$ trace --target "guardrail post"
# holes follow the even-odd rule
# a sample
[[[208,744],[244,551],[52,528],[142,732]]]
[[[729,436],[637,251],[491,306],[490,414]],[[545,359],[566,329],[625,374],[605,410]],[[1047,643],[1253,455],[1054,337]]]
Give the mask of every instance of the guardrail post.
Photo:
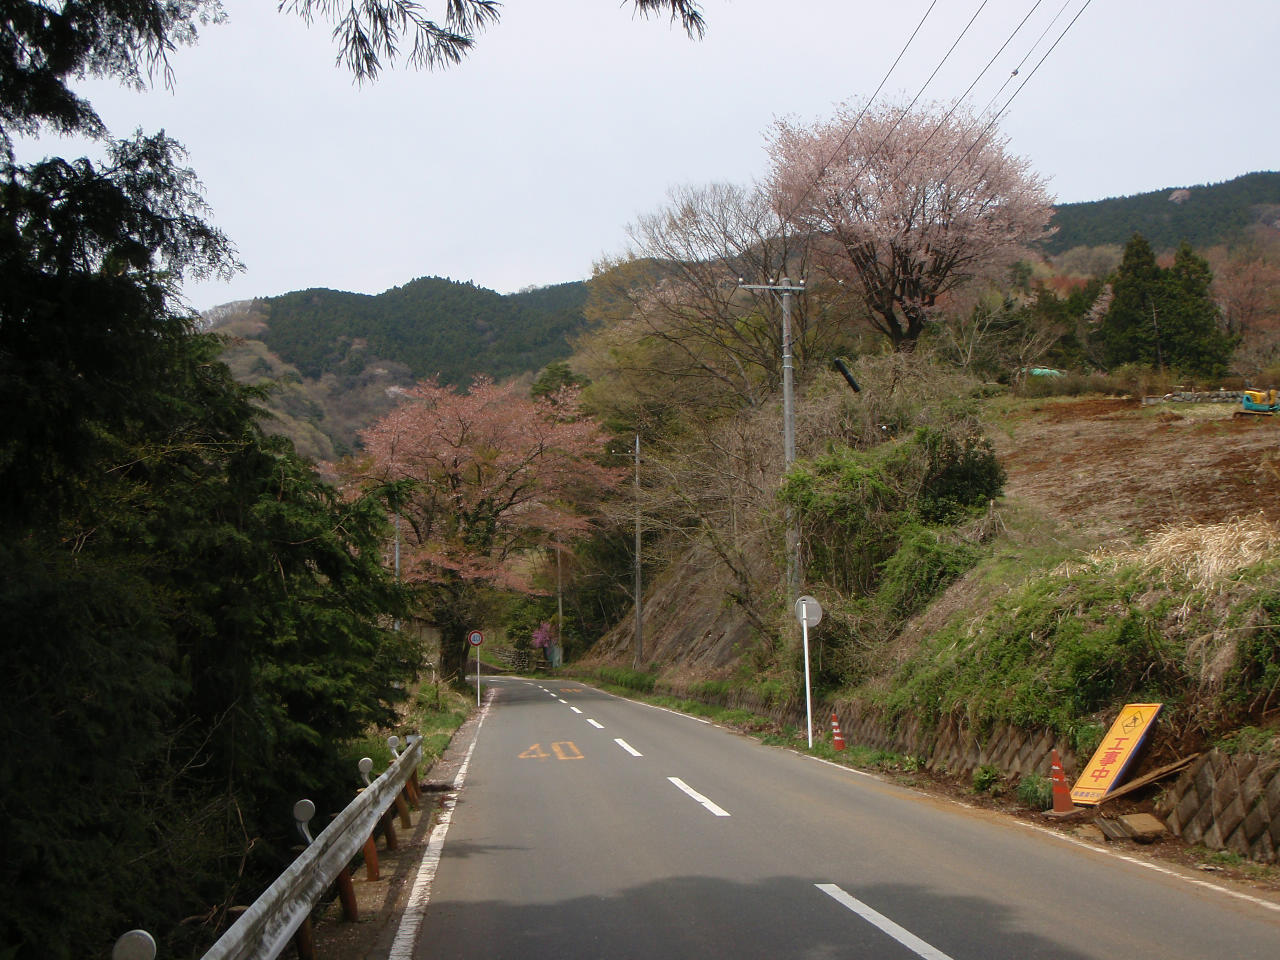
[[[309,914],[303,921],[294,934],[293,941],[299,960],[316,960],[313,928]]]
[[[411,828],[412,824],[406,802],[403,795],[404,789],[395,796],[395,803],[399,816],[401,826],[407,830]],[[387,745],[393,757],[393,763],[399,759],[401,755],[399,748],[400,741],[398,736],[393,735],[387,738]]]
[[[380,875],[378,856],[374,832],[371,832],[365,841],[363,848],[363,853],[366,869],[366,881],[377,881]],[[372,759],[364,756],[358,763],[358,769],[365,786],[356,792],[361,792],[370,785],[369,775],[372,769],[373,763]]]
[[[398,840],[396,834],[394,822],[395,816],[390,808],[382,817],[382,822],[387,844],[387,849],[390,851],[398,850]]]
[[[416,809],[420,809],[421,796],[418,779],[418,770],[416,766],[406,781],[406,787],[409,803]],[[421,734],[411,734],[406,737],[407,742],[410,746],[422,740]]]
[[[314,938],[310,914],[308,913],[303,919],[293,936],[293,943],[300,960],[315,960]],[[315,814],[315,804],[308,799],[303,799],[294,804],[293,813],[296,827],[308,846],[314,841],[308,824]]]
[[[112,960],[155,960],[157,948],[154,938],[147,931],[136,929],[123,934],[116,942],[111,953]]]

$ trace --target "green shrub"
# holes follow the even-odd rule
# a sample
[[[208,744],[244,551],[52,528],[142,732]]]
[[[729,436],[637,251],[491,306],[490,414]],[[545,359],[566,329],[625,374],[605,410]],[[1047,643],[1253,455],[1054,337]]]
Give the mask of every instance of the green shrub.
[[[689,689],[689,693],[695,697],[711,699],[727,696],[732,690],[731,682],[724,680],[707,680],[692,684]]]
[[[974,507],[983,506],[1001,494],[1006,475],[995,454],[989,439],[982,435],[977,423],[966,420],[946,425],[946,429],[936,427],[918,428],[909,445],[900,448],[900,456],[922,459],[925,471],[920,481],[916,509],[926,522],[951,522],[963,517]],[[904,472],[911,471],[904,465]]]
[[[1051,807],[1053,802],[1052,785],[1050,779],[1040,774],[1031,773],[1024,776],[1020,779],[1017,789],[1017,796],[1020,802],[1032,810],[1042,811]]]
[[[1144,609],[1136,599],[1151,586],[1134,570],[1108,568],[1034,578],[995,602],[989,612],[974,622],[956,623],[934,634],[898,672],[882,702],[900,716],[909,713],[935,720],[943,714],[963,716],[975,730],[1002,722],[1024,727],[1048,726],[1063,734],[1086,734],[1080,723],[1124,700],[1152,698],[1172,707],[1184,697],[1190,682],[1174,641],[1164,635],[1159,604]]]
[[[1255,599],[1253,616],[1262,621],[1256,628],[1239,630],[1234,667],[1223,693],[1223,700],[1247,713],[1265,713],[1280,702],[1280,655],[1280,605],[1280,592],[1273,589],[1261,592]]]
[[[974,793],[990,793],[994,796],[999,794],[1003,779],[1003,774],[999,768],[990,764],[980,765],[973,773],[972,782]]]
[[[913,524],[902,528],[900,548],[883,564],[881,582],[875,598],[878,606],[891,618],[905,619],[924,607],[943,589],[970,569],[978,559],[978,550],[937,528],[928,528]]]

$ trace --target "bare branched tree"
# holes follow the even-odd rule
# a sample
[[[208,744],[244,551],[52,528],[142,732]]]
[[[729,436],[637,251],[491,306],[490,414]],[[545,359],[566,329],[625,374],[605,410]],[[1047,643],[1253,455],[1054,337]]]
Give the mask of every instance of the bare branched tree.
[[[631,245],[622,258],[597,264],[589,312],[595,320],[609,322],[618,341],[610,345],[610,361],[631,374],[634,382],[650,381],[663,396],[686,395],[701,408],[757,406],[776,395],[782,377],[782,311],[778,296],[739,289],[740,281],[772,284],[786,275],[799,279],[808,273],[808,248],[789,231],[762,190],[725,184],[673,189],[663,210],[641,218],[629,228]],[[828,356],[843,327],[823,298],[808,290],[793,297],[792,336],[796,370],[801,373],[812,356]]]

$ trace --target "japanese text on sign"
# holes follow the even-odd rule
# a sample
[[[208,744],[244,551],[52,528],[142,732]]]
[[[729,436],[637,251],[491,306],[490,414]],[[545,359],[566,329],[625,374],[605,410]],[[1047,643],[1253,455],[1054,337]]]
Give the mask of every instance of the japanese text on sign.
[[[1112,788],[1117,784],[1161,708],[1162,704],[1127,704],[1119,714],[1071,791],[1071,798],[1074,803],[1085,805],[1095,805],[1101,802]]]

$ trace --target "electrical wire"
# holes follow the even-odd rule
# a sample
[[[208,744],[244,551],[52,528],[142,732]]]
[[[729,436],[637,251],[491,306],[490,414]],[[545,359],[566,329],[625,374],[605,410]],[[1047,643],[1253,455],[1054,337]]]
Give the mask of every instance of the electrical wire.
[[[819,178],[823,176],[837,156],[846,148],[849,138],[867,112],[902,59],[936,6],[939,0],[933,0],[928,7],[871,96],[865,103],[847,132],[828,159],[820,165],[810,184],[791,207],[788,213],[780,216],[783,224],[787,223],[806,199]]]
[[[1044,0],[1037,0],[1031,8],[992,57],[960,96],[954,100],[951,108],[940,121],[924,142],[920,144],[908,159],[896,176],[900,176],[906,172],[914,160],[941,130],[969,94],[1022,29]],[[1013,73],[1015,76],[1019,69],[1015,67]]]
[[[850,179],[856,180],[865,169],[871,158],[879,152],[921,97],[971,28],[990,0],[982,0],[970,19],[910,102],[899,114],[878,145],[863,158],[862,162]],[[819,169],[791,208],[784,221],[793,216],[810,194],[829,166],[845,147],[871,104],[869,102],[854,120],[830,157]],[[935,5],[936,1],[930,6],[908,42],[908,46]]]
[[[1093,1],[1085,0],[1083,5],[1036,64],[1032,70],[1019,85],[1002,108],[995,114],[970,146],[951,168],[943,179],[945,183],[979,144],[983,142],[989,131],[1008,110],[1013,101],[1031,79]]]
[[[1071,0],[1064,0],[1059,10],[1046,26],[1039,36],[1000,87],[983,108],[980,114],[984,115],[989,111],[991,106],[999,97],[1014,77],[1018,76],[1022,68],[1070,4]]]

